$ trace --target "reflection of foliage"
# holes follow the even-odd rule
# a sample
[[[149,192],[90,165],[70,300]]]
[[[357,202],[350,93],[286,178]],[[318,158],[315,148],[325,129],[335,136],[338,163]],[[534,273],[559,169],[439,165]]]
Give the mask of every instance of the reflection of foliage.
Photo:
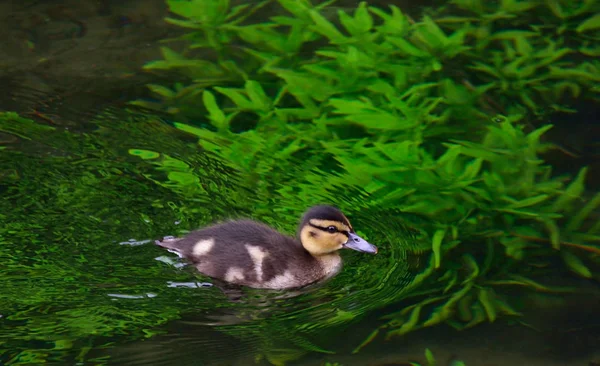
[[[411,362],[410,365],[413,366],[442,366],[436,360],[433,354],[430,349],[426,349],[425,352],[426,364],[422,364],[417,362]],[[457,360],[453,360],[447,365],[450,366],[465,366],[465,363],[461,361]]]
[[[325,287],[316,289],[287,302],[284,307],[225,302],[218,290],[184,291],[166,288],[166,279],[188,281],[193,274],[185,272],[178,275],[153,259],[163,251],[149,247],[139,248],[116,244],[132,238],[147,239],[181,232],[227,216],[246,214],[258,198],[249,195],[248,187],[239,185],[240,176],[206,152],[175,138],[164,138],[178,131],[147,116],[105,113],[92,122],[98,127],[92,132],[83,134],[48,127],[10,113],[0,114],[0,131],[19,137],[18,144],[9,144],[0,157],[3,197],[0,203],[0,257],[5,265],[0,270],[4,298],[0,302],[4,330],[0,338],[0,359],[15,364],[57,359],[79,362],[88,361],[101,349],[114,347],[116,341],[148,337],[160,332],[158,326],[178,317],[184,312],[210,310],[213,315],[226,308],[225,325],[212,326],[253,345],[260,356],[275,364],[298,357],[307,351],[327,352],[306,337],[310,332],[324,334],[362,316],[368,308],[397,299],[399,291],[393,287],[383,292],[378,286],[378,271],[355,265],[360,256],[348,257],[348,268]],[[405,236],[380,234],[394,223],[357,213],[372,240],[410,247],[419,232]],[[283,231],[292,232],[305,203],[288,201],[289,213],[252,212]],[[403,265],[403,252],[394,252],[373,258],[373,269],[384,268],[397,284],[411,280]],[[244,319],[252,319],[251,326],[238,325]],[[141,159],[155,165],[134,164]],[[250,299],[264,295],[258,290]]]
[[[219,211],[219,202],[227,204],[228,197],[222,195],[212,210],[184,206],[169,190],[149,186],[141,177],[145,172],[122,158],[121,146],[128,146],[130,139],[150,148],[161,147],[165,152],[171,150],[154,137],[160,128],[151,118],[126,120],[107,114],[98,123],[101,128],[90,134],[68,133],[21,118],[11,113],[0,113],[0,131],[20,138],[19,145],[7,145],[0,155],[0,189],[2,196],[0,203],[0,286],[2,290],[0,301],[2,328],[0,335],[0,363],[15,364],[35,364],[55,360],[65,355],[72,355],[71,363],[87,361],[87,351],[95,347],[109,347],[115,339],[132,339],[149,337],[157,332],[157,326],[178,317],[186,309],[185,304],[199,308],[194,294],[167,288],[163,279],[168,268],[154,260],[162,251],[117,244],[132,238],[153,238],[176,230],[175,220],[197,226],[197,220],[212,220]],[[221,186],[225,195],[226,185],[220,180],[216,164],[203,164],[206,175],[202,180]],[[117,298],[113,294],[132,295],[132,299]],[[202,294],[204,299],[211,295],[221,298],[216,292]],[[176,150],[185,152],[186,146],[180,143]],[[169,279],[177,281],[177,276],[170,271]],[[180,278],[189,280],[189,274],[181,273]]]
[[[543,291],[553,290],[533,280],[559,258],[570,271],[585,278],[598,277],[600,224],[590,224],[590,216],[600,203],[600,193],[587,201],[584,187],[585,167],[574,179],[555,176],[539,155],[553,147],[540,139],[550,125],[527,131],[533,114],[565,109],[571,97],[597,99],[600,70],[597,45],[599,37],[598,1],[585,1],[574,7],[568,1],[455,1],[415,23],[394,5],[389,12],[361,3],[352,14],[341,10],[334,22],[323,15],[328,3],[313,7],[309,1],[277,0],[286,15],[277,14],[267,21],[254,24],[240,14],[251,14],[265,3],[228,8],[228,1],[167,1],[172,12],[182,17],[168,21],[192,30],[182,38],[190,43],[184,55],[163,47],[164,59],[147,65],[147,70],[177,72],[187,80],[173,88],[151,85],[161,102],[136,101],[143,106],[162,109],[189,123],[176,123],[175,127],[199,136],[199,146],[220,156],[237,169],[269,210],[292,199],[308,205],[319,200],[336,201],[336,194],[345,189],[355,190],[355,201],[339,203],[343,206],[396,209],[428,219],[430,265],[413,283],[415,294],[427,298],[388,317],[389,321],[383,328],[389,336],[444,322],[463,330],[486,320],[494,321],[499,314],[520,315],[502,298],[501,286],[522,286]],[[194,58],[193,49],[203,49],[211,60]],[[204,109],[188,113],[190,106],[204,105]],[[202,128],[188,122],[202,118]]]

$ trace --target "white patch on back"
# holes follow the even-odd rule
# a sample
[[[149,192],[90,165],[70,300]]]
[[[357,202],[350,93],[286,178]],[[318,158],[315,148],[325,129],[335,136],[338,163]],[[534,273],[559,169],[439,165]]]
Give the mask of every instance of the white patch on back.
[[[263,282],[263,260],[270,254],[266,250],[258,246],[245,245],[252,260],[254,265],[254,269],[257,275],[257,282]]]
[[[260,286],[264,288],[277,289],[282,289],[286,288],[295,287],[302,285],[288,269],[283,274],[277,275]]]
[[[242,269],[237,267],[232,267],[230,268],[229,268],[225,275],[225,280],[228,282],[244,281],[245,277]]]
[[[209,238],[211,239],[206,239],[200,240],[195,244],[193,248],[192,253],[194,256],[202,256],[208,254],[214,246],[215,242],[213,238]]]

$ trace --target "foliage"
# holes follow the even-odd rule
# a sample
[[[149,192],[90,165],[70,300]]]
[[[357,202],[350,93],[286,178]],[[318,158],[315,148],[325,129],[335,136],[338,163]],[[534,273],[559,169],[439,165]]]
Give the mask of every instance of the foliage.
[[[467,37],[472,39],[471,48],[467,52],[469,75],[494,98],[496,105],[503,106],[502,111],[518,102],[534,113],[545,114],[545,110],[569,110],[568,103],[579,97],[598,99],[598,73],[600,49],[597,45],[600,38],[600,25],[598,14],[600,4],[597,0],[569,1],[540,1],[536,0],[489,2],[478,0],[454,0],[451,15],[443,14],[447,9],[442,9],[437,20],[443,26],[457,30],[466,29]]]
[[[549,2],[543,0],[488,2],[481,0],[457,0],[432,10],[418,23],[393,6],[387,11],[360,3],[353,15],[341,9],[336,20],[322,15],[331,2],[312,6],[309,1],[276,1],[291,17],[275,13],[268,21],[249,23],[247,19],[273,1],[239,5],[224,12],[230,1],[184,1],[172,0],[167,2],[172,12],[184,19],[166,18],[169,22],[192,30],[181,38],[190,43],[184,54],[167,47],[162,48],[164,59],[146,64],[146,70],[176,72],[185,78],[171,88],[160,85],[149,85],[161,102],[137,101],[144,106],[165,109],[179,118],[202,117],[202,111],[194,111],[189,107],[201,105],[205,87],[238,85],[245,80],[255,79],[273,89],[271,95],[281,96],[283,82],[305,111],[286,111],[286,117],[311,118],[315,112],[311,99],[321,102],[341,94],[357,95],[368,90],[367,96],[388,97],[389,86],[373,79],[383,79],[407,99],[410,86],[418,85],[418,92],[444,98],[445,110],[436,120],[438,124],[448,121],[467,123],[487,110],[499,113],[522,113],[526,108],[535,114],[565,108],[564,104],[579,96],[598,98],[600,29],[598,22],[599,1],[594,0],[578,1],[576,5],[566,0]],[[256,111],[267,108],[270,101],[256,89],[249,102],[245,102],[244,94],[233,96],[237,109]],[[402,125],[380,113],[377,125],[386,129],[391,124],[398,130]],[[235,91],[216,90],[230,97]]]
[[[134,103],[169,113],[177,130],[198,137],[199,150],[158,118],[103,114],[92,122],[99,128],[87,133],[68,132],[7,113],[0,114],[0,131],[19,139],[18,148],[0,141],[0,188],[0,244],[3,332],[0,336],[0,361],[12,364],[51,362],[69,351],[73,362],[91,361],[86,353],[93,347],[110,347],[113,340],[149,337],[157,332],[156,326],[177,318],[190,309],[209,308],[222,298],[217,292],[194,294],[166,288],[161,276],[188,281],[192,273],[174,274],[153,258],[160,252],[116,244],[123,239],[175,234],[226,216],[248,215],[292,233],[298,214],[307,206],[321,201],[336,203],[360,223],[365,236],[381,246],[383,254],[358,265],[356,258],[329,286],[306,295],[284,309],[272,306],[267,313],[236,306],[235,317],[254,319],[251,328],[225,324],[217,328],[258,345],[259,356],[278,364],[297,357],[305,350],[329,352],[304,338],[305,334],[321,334],[359,319],[367,310],[405,300],[406,306],[391,315],[356,349],[357,353],[380,334],[391,337],[443,322],[462,330],[502,316],[519,316],[519,310],[502,295],[508,285],[543,291],[568,291],[541,283],[544,274],[568,270],[585,279],[598,280],[600,228],[596,215],[600,194],[585,190],[586,167],[576,177],[556,176],[543,159],[543,153],[554,147],[543,139],[550,124],[531,128],[540,116],[568,108],[572,98],[598,100],[598,0],[504,1],[454,0],[415,21],[396,7],[381,9],[362,3],[355,9],[333,12],[330,2],[313,5],[307,0],[277,0],[230,7],[228,0],[168,0],[173,16],[166,21],[191,30],[179,39],[188,43],[183,53],[163,46],[164,59],[146,65],[148,72],[167,73],[177,80],[173,86],[149,85],[158,98]],[[287,349],[273,342],[284,339]]]
[[[597,58],[599,1],[503,1],[455,0],[415,21],[393,5],[387,11],[362,3],[351,12],[339,10],[336,17],[326,16],[329,2],[313,5],[308,1],[281,0],[229,7],[229,1],[167,1],[170,10],[180,17],[166,20],[191,30],[183,38],[189,46],[182,54],[163,46],[164,59],[147,64],[146,69],[155,73],[167,70],[182,77],[173,88],[151,85],[159,100],[134,102],[139,105],[164,110],[183,122],[174,126],[197,136],[200,147],[221,157],[239,172],[245,186],[255,187],[260,211],[283,210],[290,199],[308,205],[318,201],[336,202],[337,194],[351,194],[353,201],[341,201],[340,206],[398,210],[425,219],[419,226],[429,238],[429,244],[415,243],[415,248],[428,250],[431,255],[427,265],[410,287],[416,302],[389,317],[389,322],[372,334],[365,344],[384,330],[388,337],[444,322],[462,330],[502,315],[520,315],[502,296],[503,286],[521,286],[540,291],[556,290],[533,280],[546,272],[564,268],[581,277],[598,279],[600,228],[591,218],[600,203],[600,193],[590,196],[584,186],[586,167],[575,177],[556,177],[541,155],[553,146],[542,139],[550,125],[528,128],[538,115],[567,109],[572,97],[597,99],[600,63]],[[280,5],[280,11],[262,22],[252,22],[252,16],[267,3]]]

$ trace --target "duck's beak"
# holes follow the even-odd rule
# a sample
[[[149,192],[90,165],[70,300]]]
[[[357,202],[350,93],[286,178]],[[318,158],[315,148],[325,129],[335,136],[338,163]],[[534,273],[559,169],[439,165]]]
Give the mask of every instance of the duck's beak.
[[[349,233],[349,237],[348,241],[344,244],[344,248],[352,249],[360,252],[364,252],[374,254],[376,254],[378,251],[377,247],[371,244],[354,233]]]

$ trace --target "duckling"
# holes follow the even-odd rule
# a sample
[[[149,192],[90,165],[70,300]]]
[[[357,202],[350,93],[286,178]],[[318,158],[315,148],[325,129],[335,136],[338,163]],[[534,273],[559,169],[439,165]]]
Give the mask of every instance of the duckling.
[[[194,263],[198,271],[208,276],[234,284],[256,288],[275,289],[285,289],[302,287],[333,276],[341,270],[342,261],[338,251],[343,248],[374,254],[378,251],[376,247],[357,235],[346,216],[335,207],[324,205],[309,208],[303,216],[299,225],[296,239],[284,235],[261,223],[245,219],[221,223],[191,232],[187,236],[180,238],[166,237],[161,240],[156,240],[156,244]]]

